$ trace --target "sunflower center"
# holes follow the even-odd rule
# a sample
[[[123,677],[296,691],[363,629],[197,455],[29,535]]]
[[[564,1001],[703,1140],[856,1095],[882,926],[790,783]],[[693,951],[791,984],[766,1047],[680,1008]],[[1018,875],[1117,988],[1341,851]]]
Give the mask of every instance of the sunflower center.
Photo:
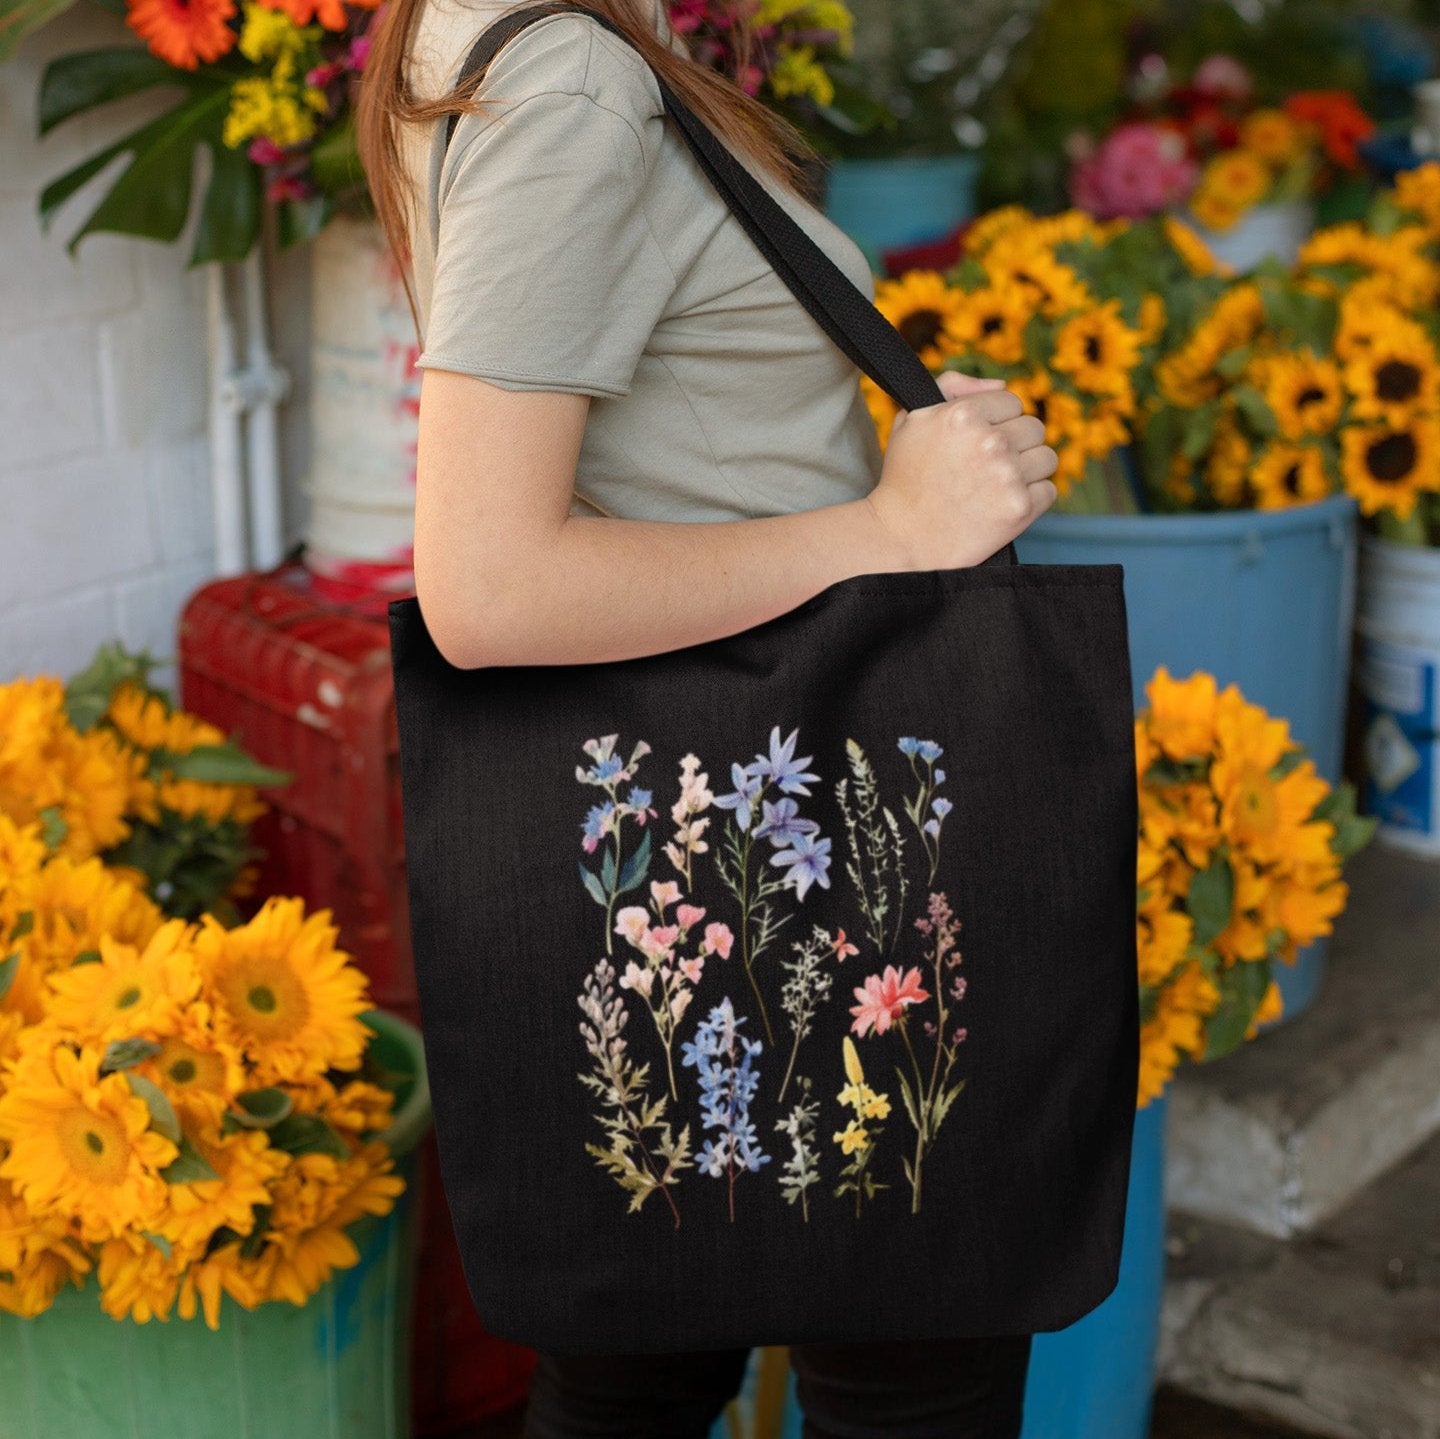
[[[1033,400],[1034,411],[1037,418],[1044,424],[1048,424],[1048,398],[1044,396],[1040,396]]]
[[[78,1106],[62,1116],[56,1129],[60,1154],[74,1179],[102,1185],[115,1185],[124,1182],[129,1168],[130,1146],[122,1126],[113,1116],[94,1112]]]
[[[1292,463],[1286,470],[1282,478],[1282,485],[1286,492],[1292,496],[1298,496],[1301,492],[1301,469],[1299,463]]]
[[[1295,404],[1297,409],[1302,410],[1322,401],[1327,397],[1324,388],[1312,384],[1302,389],[1296,397]]]
[[[980,327],[981,336],[989,337],[1001,332],[1005,326],[1004,317],[993,312],[983,318]]]
[[[224,985],[228,1005],[238,1021],[255,1036],[270,1041],[288,1038],[302,1031],[311,1015],[311,1001],[302,980],[285,957],[255,954],[246,957],[231,973]]]
[[[122,1009],[132,1007],[140,1000],[142,993],[139,987],[131,985],[117,996],[115,1002],[115,1008]]]
[[[273,1013],[277,1007],[277,1001],[273,990],[267,985],[256,985],[250,989],[247,995],[247,1001],[251,1007],[260,1012],[268,1015]]]
[[[1420,391],[1420,372],[1416,366],[1406,361],[1390,360],[1381,365],[1376,372],[1376,395],[1383,401],[1400,403],[1412,400]]]
[[[919,309],[906,316],[897,327],[911,348],[919,352],[933,345],[938,337],[943,326],[943,319],[937,311],[926,309]]]
[[[1087,361],[1092,364],[1098,364],[1103,357],[1103,348],[1098,337],[1091,335],[1085,339],[1084,350]]]
[[[1418,456],[1416,443],[1413,436],[1408,433],[1402,432],[1389,435],[1371,444],[1366,451],[1366,467],[1373,479],[1385,483],[1397,483],[1407,478],[1414,469]]]
[[[195,1078],[197,1071],[193,1060],[186,1058],[182,1058],[175,1061],[169,1066],[168,1073],[171,1079],[178,1084],[187,1084]]]

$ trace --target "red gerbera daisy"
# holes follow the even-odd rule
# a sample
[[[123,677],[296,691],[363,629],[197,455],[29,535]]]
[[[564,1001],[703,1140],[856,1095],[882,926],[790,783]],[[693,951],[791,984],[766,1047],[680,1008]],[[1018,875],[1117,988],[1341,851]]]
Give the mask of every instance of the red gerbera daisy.
[[[306,26],[317,22],[327,30],[338,31],[346,28],[349,18],[344,0],[262,0],[266,7],[284,13],[298,26]],[[357,9],[375,9],[381,0],[350,0],[350,4]]]
[[[236,14],[235,0],[127,0],[127,20],[132,30],[144,40],[153,53],[175,67],[193,71],[201,61],[208,63],[220,58],[234,46],[238,38],[236,30],[228,23]]]

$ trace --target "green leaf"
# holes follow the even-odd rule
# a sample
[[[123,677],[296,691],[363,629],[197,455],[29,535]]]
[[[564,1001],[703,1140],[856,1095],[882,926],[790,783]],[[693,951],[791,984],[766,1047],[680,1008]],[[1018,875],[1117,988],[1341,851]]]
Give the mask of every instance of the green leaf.
[[[1215,365],[1215,371],[1228,380],[1236,380],[1242,375],[1253,357],[1253,347],[1247,345],[1235,348],[1222,355]]]
[[[198,745],[182,753],[162,749],[154,752],[154,763],[177,778],[212,784],[248,784],[262,787],[289,783],[293,777],[290,772],[265,766],[243,751],[232,739],[219,744]]]
[[[582,862],[578,866],[584,884],[587,891],[600,906],[607,907],[609,902],[608,896],[596,875],[586,869]]]
[[[1182,436],[1181,451],[1189,461],[1198,462],[1210,449],[1214,439],[1215,428],[1220,412],[1220,407],[1217,401],[1210,401],[1187,414]]]
[[[270,1222],[273,1206],[259,1204],[251,1206],[255,1221],[251,1231],[240,1243],[240,1253],[244,1258],[254,1259],[259,1257],[263,1250],[265,1239],[270,1227]]]
[[[1268,987],[1272,965],[1267,961],[1234,963],[1222,972],[1218,981],[1221,997],[1220,1007],[1206,1022],[1206,1045],[1203,1056],[1205,1060],[1215,1059],[1232,1052],[1244,1042],[1245,1034]]]
[[[160,1250],[166,1259],[170,1259],[172,1252],[172,1247],[170,1242],[165,1236],[142,1230],[143,1237],[153,1244],[156,1248]]]
[[[276,236],[281,249],[286,249],[312,241],[322,230],[334,213],[334,205],[329,196],[321,194],[298,200],[286,199],[276,207]]]
[[[127,1070],[149,1058],[162,1053],[162,1045],[137,1036],[128,1039],[112,1041],[106,1047],[100,1068],[102,1074]]]
[[[69,826],[58,805],[51,805],[40,810],[38,816],[42,823],[42,840],[48,849],[54,850],[63,842],[69,831]]]
[[[354,112],[350,111],[337,123],[324,132],[310,149],[310,173],[315,186],[328,197],[341,196],[353,191],[366,189],[366,180],[358,149]]]
[[[614,889],[617,867],[613,849],[607,849],[603,855],[600,882],[607,893]]]
[[[232,1112],[236,1126],[247,1128],[270,1129],[290,1115],[293,1110],[293,1102],[286,1092],[277,1088],[266,1088],[240,1094],[235,1098],[240,1112]]]
[[[144,49],[133,45],[70,53],[49,62],[42,76],[38,104],[38,130],[42,137],[61,122],[81,112],[160,85],[183,87],[193,83],[192,77]]]
[[[70,8],[75,0],[0,0],[0,65],[12,59],[21,42],[28,36]]]
[[[222,143],[211,145],[212,163],[210,180],[203,201],[190,261],[192,266],[215,262],[243,260],[260,237],[262,198],[262,177],[259,168],[251,162],[244,148],[232,148]]]
[[[99,721],[109,706],[116,688],[128,680],[155,694],[149,673],[161,662],[146,650],[131,653],[119,642],[112,641],[101,645],[88,665],[69,679],[65,686],[65,708],[70,722],[79,732],[86,732]]]
[[[25,909],[18,914],[9,936],[10,943],[27,936],[34,929],[34,911],[30,909]]]
[[[643,880],[648,870],[651,856],[651,832],[647,829],[641,842],[634,854],[627,860],[621,871],[616,889],[616,894],[622,894],[633,888]]]
[[[220,1177],[188,1137],[182,1134],[179,1140],[179,1153],[176,1159],[160,1174],[167,1183],[195,1183]]]
[[[77,953],[72,962],[72,967],[81,965],[101,962],[102,956],[98,949],[87,949]]]
[[[1274,415],[1264,398],[1254,386],[1238,385],[1231,390],[1230,396],[1246,422],[1256,433],[1265,438],[1272,438],[1278,431],[1278,426]]]
[[[1223,856],[1216,856],[1205,870],[1197,872],[1191,880],[1188,898],[1188,908],[1194,922],[1194,944],[1207,947],[1229,924],[1233,910],[1234,894],[1234,875],[1228,860]]]
[[[151,1116],[151,1127],[178,1145],[182,1143],[182,1135],[178,1118],[169,1099],[155,1083],[134,1073],[126,1072],[126,1078],[132,1091],[145,1102]]]
[[[966,1081],[962,1080],[955,1085],[937,1095],[933,1111],[929,1137],[934,1138],[956,1099],[965,1087]]]
[[[15,951],[0,960],[0,999],[2,999],[11,987],[18,972],[21,957],[19,952]]]
[[[350,1151],[337,1131],[327,1122],[317,1115],[293,1112],[269,1129],[271,1145],[289,1154],[324,1153],[341,1160],[349,1158]]]
[[[902,1070],[897,1067],[895,1072],[901,1089],[902,1101],[913,1128],[923,1137],[923,1126],[921,1122],[917,1100],[912,1090],[908,1079]]]

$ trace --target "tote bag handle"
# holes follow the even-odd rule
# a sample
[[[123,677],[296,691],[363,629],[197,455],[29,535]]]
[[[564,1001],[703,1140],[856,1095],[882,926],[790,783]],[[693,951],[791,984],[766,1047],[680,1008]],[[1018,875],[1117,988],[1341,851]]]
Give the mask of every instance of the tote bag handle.
[[[661,75],[655,75],[663,103],[697,162],[767,261],[834,343],[903,409],[914,410],[943,402],[944,396],[935,379],[901,334],[674,92]],[[525,27],[547,16],[564,13],[582,14],[630,43],[620,27],[583,6],[559,1],[529,6],[504,16],[483,33],[466,58],[456,82],[462,83],[487,66],[501,48]],[[1018,563],[1013,542],[984,562]],[[453,113],[447,121],[446,144],[452,138],[459,116]]]

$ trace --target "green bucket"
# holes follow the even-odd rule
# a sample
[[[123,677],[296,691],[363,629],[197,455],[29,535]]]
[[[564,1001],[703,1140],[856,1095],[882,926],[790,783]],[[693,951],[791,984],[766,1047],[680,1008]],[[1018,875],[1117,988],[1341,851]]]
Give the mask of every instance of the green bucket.
[[[399,1089],[393,1124],[383,1135],[408,1186],[388,1215],[359,1219],[348,1231],[360,1252],[359,1263],[334,1275],[304,1306],[273,1300],[248,1311],[224,1297],[218,1330],[212,1332],[201,1319],[139,1322],[112,1319],[100,1309],[96,1283],[64,1289],[49,1310],[30,1320],[0,1313],[0,1439],[363,1439],[402,1439],[410,1433],[409,1350],[418,1214],[415,1191],[419,1143],[430,1125],[431,1109],[420,1033],[398,1017],[376,1010],[363,1016],[377,1036],[371,1048],[384,1068],[412,1076]]]

